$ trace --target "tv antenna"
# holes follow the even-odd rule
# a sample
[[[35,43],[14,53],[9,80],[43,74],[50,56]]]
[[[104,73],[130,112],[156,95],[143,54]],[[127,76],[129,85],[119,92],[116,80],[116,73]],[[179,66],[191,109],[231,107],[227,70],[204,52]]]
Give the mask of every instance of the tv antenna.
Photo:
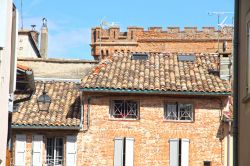
[[[217,17],[217,22],[218,28],[231,27],[233,27],[233,16],[232,19],[232,24],[226,24],[227,18],[228,20],[228,15],[233,15],[233,12],[208,12],[208,15],[213,16],[211,15],[216,15]],[[224,18],[220,23],[220,19],[223,15],[224,17]]]
[[[212,16],[215,15],[217,16],[217,20],[218,34],[217,32],[218,36],[218,53],[220,49],[219,43],[220,41],[220,30],[224,28],[225,27],[233,27],[233,16],[232,19],[232,24],[226,24],[227,18],[228,20],[228,15],[233,15],[233,12],[224,12],[218,11],[220,12],[208,12],[208,15]],[[223,15],[224,17],[222,21],[220,21],[220,20]]]

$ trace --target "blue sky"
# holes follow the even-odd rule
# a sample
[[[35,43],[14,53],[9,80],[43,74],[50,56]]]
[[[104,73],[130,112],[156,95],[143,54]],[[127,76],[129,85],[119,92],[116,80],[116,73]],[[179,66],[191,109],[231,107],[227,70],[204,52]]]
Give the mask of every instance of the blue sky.
[[[29,28],[33,24],[37,25],[36,29],[40,30],[42,17],[46,17],[48,21],[49,35],[49,57],[54,58],[92,59],[90,48],[90,32],[91,28],[99,25],[102,19],[109,22],[114,22],[119,25],[122,31],[126,31],[126,26],[141,26],[146,29],[151,26],[160,26],[165,29],[168,26],[178,26],[182,28],[186,26],[196,26],[200,28],[203,26],[217,26],[217,17],[208,15],[208,11],[214,11],[233,12],[234,2],[233,0],[23,0],[23,18],[24,28]],[[13,0],[20,13],[20,9],[21,0]],[[231,19],[232,15],[229,14],[228,21],[227,23],[231,23]]]

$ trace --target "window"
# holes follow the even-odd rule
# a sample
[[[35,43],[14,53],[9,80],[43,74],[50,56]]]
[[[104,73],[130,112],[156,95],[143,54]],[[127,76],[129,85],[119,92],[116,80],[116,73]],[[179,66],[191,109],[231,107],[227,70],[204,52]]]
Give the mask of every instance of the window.
[[[189,139],[170,139],[169,142],[169,165],[172,166],[188,166],[189,164]]]
[[[185,61],[189,62],[188,61],[192,62],[195,61],[195,56],[193,55],[178,55],[178,60],[181,61],[185,62]]]
[[[47,138],[47,147],[46,162],[47,166],[62,166],[63,164],[63,156],[64,152],[63,151],[63,147],[64,143],[63,142],[63,138],[59,138],[55,137],[57,138]]]
[[[191,104],[172,103],[170,103],[165,105],[164,116],[164,118],[168,120],[179,121],[193,121],[193,105]]]
[[[211,161],[204,161],[204,166],[210,166],[211,165]]]
[[[134,150],[133,151],[134,142],[134,138],[128,138],[124,137],[126,138],[115,138],[114,143],[114,166],[133,166],[134,154],[133,156]]]
[[[131,59],[134,60],[148,60],[148,54],[146,53],[133,53]]]
[[[111,108],[110,111],[111,117],[115,118],[124,119],[138,119],[138,103],[137,101],[129,100],[112,100],[111,104]]]

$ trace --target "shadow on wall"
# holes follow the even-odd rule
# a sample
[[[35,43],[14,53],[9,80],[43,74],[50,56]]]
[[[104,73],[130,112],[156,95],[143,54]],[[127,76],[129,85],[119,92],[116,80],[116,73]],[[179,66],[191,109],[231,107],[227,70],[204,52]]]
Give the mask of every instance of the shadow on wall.
[[[80,120],[81,116],[81,107],[80,96],[78,96],[74,101],[74,103],[72,103],[66,116],[66,118],[75,118]]]

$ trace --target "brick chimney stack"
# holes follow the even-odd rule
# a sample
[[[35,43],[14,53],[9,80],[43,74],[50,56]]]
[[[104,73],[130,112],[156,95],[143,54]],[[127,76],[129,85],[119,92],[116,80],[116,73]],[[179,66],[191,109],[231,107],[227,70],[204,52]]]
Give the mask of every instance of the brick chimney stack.
[[[45,18],[43,18],[43,24],[41,30],[41,34],[40,49],[40,53],[42,58],[47,58],[48,54],[47,56],[48,52],[48,34],[47,19]]]

